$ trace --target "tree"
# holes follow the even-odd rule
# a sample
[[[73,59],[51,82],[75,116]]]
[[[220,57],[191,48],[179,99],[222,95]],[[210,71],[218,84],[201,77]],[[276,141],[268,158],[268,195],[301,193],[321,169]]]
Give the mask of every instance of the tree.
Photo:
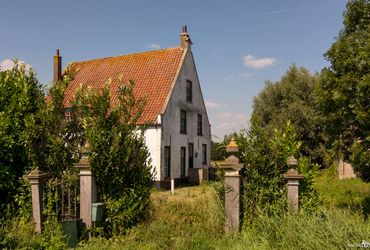
[[[0,71],[0,159],[0,210],[5,211],[6,205],[13,205],[14,201],[13,197],[19,185],[19,178],[28,170],[32,167],[27,151],[27,121],[33,117],[39,110],[39,103],[44,99],[41,86],[36,78],[35,72],[31,69],[27,71],[25,65],[20,64],[15,60],[15,65],[12,69],[4,71]],[[6,216],[3,212],[1,216]]]
[[[274,82],[267,81],[264,89],[254,98],[253,109],[253,116],[257,117],[260,121],[260,126],[268,131],[272,131],[275,129],[283,129],[290,120],[297,134],[297,139],[302,142],[301,153],[306,156],[310,156],[316,162],[322,163],[323,150],[321,145],[323,141],[321,130],[319,113],[318,108],[315,102],[315,88],[318,82],[319,78],[318,74],[312,75],[304,68],[298,68],[293,64],[286,73],[282,76],[281,80]]]
[[[149,153],[144,141],[144,133],[147,125],[138,125],[137,123],[142,114],[146,99],[135,99],[134,93],[134,81],[124,84],[122,79],[118,79],[120,83],[118,91],[118,105],[112,105],[111,98],[110,82],[108,82],[100,92],[92,89],[80,89],[77,93],[71,110],[74,116],[83,128],[82,133],[85,141],[90,145],[90,167],[96,178],[99,196],[105,204],[106,211],[105,232],[107,236],[122,233],[137,222],[143,219],[148,211],[150,190],[152,186],[152,172]]]
[[[355,172],[365,181],[370,181],[370,168],[369,164],[370,160],[370,138],[369,134],[370,130],[370,59],[370,0],[352,0],[347,3],[347,8],[344,14],[343,28],[340,32],[337,38],[325,55],[326,59],[331,63],[330,67],[323,69],[319,99],[320,107],[324,116],[326,117],[325,128],[329,137],[329,146],[341,157],[352,162]]]

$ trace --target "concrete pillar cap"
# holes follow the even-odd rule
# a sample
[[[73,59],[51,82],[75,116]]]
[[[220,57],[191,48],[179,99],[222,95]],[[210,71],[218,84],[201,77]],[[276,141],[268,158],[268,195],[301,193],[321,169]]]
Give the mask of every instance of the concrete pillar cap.
[[[38,179],[43,178],[49,176],[49,173],[46,173],[41,170],[37,169],[33,170],[29,173],[30,174],[23,176],[26,178],[31,180],[32,179]]]
[[[229,143],[226,147],[226,152],[230,153],[231,152],[239,152],[239,147],[234,137],[232,137]]]
[[[293,167],[297,166],[298,164],[298,162],[296,158],[292,155],[287,161],[287,165]]]
[[[290,169],[285,173],[287,174],[284,174],[284,178],[288,180],[297,180],[305,178],[303,174],[299,174],[297,170],[292,168]]]

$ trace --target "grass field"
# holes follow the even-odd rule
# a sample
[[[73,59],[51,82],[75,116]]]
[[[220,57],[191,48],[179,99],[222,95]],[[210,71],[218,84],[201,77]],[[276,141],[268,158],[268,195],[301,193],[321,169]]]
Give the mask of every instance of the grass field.
[[[317,183],[325,206],[329,208],[335,207],[338,208],[344,208],[354,212],[361,213],[367,217],[370,213],[370,183],[365,183],[358,178],[353,179],[341,180],[335,177],[335,173],[328,171],[323,171],[317,179]]]
[[[229,235],[223,235],[223,208],[212,185],[204,185],[196,187],[189,187],[177,189],[175,195],[171,195],[169,191],[161,192],[154,192],[151,197],[153,205],[151,219],[135,227],[126,235],[108,240],[99,238],[95,238],[79,247],[89,249],[100,249],[104,248],[115,249],[345,249],[365,241],[370,242],[370,222],[364,219],[362,204],[370,195],[370,185],[357,180],[337,180],[331,175],[324,173],[318,178],[317,182],[323,197],[323,205],[315,213],[283,214],[272,216],[261,215],[253,219],[257,222],[250,228],[243,228],[240,233]]]

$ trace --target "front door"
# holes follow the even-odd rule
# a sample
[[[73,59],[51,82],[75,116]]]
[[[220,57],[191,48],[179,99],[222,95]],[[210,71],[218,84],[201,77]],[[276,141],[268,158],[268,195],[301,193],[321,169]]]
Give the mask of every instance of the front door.
[[[193,168],[194,166],[193,167],[194,157],[194,152],[193,147],[194,149],[194,145],[193,143],[189,143],[188,146],[188,158],[189,168]]]

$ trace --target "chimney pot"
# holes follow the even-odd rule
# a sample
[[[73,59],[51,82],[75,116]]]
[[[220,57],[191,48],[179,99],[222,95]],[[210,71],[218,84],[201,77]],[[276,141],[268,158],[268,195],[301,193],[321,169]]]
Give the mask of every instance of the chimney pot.
[[[59,53],[59,49],[56,50],[56,54],[53,58],[54,68],[53,81],[55,82],[61,79],[62,75],[62,58]]]
[[[183,26],[182,27],[182,33],[180,35],[180,47],[184,49],[189,49],[190,51],[191,47],[192,42],[188,33],[187,32],[187,26],[185,25]]]

